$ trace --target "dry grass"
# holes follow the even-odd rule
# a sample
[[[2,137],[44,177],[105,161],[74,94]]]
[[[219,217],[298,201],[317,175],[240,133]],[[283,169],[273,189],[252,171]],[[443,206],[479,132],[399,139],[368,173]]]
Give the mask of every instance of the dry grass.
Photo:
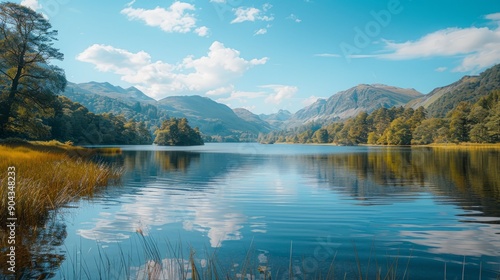
[[[15,213],[19,224],[36,225],[46,216],[48,211],[62,206],[83,196],[91,197],[98,188],[106,186],[112,180],[117,180],[120,176],[121,171],[104,164],[91,161],[85,158],[91,154],[88,150],[65,143],[61,143],[52,141],[43,143],[39,142],[24,143],[17,141],[10,141],[10,143],[0,143],[0,196],[5,199],[0,200],[0,222],[5,223],[7,216],[8,198],[7,178],[8,167],[13,166],[15,170]]]

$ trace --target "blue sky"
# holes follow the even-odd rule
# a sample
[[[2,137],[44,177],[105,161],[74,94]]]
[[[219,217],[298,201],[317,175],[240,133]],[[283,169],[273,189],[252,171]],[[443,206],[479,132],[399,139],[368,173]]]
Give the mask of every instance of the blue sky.
[[[467,0],[329,0],[294,0],[282,1],[240,0],[123,0],[104,1],[66,0],[24,0],[19,2],[44,14],[59,33],[57,46],[65,55],[64,61],[54,63],[64,68],[69,81],[78,83],[92,81],[107,82],[124,87],[134,86],[156,99],[174,95],[199,95],[209,97],[232,108],[244,107],[255,113],[272,113],[284,108],[294,112],[320,98],[326,98],[338,92],[363,83],[368,84],[378,83],[407,88],[413,88],[425,94],[437,87],[447,85],[466,75],[476,74],[500,62],[500,2],[496,0],[471,1]]]

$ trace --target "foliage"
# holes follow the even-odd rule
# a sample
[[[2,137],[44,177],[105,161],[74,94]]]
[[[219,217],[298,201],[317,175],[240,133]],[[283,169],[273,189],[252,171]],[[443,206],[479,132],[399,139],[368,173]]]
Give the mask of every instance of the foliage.
[[[63,60],[63,54],[53,47],[53,43],[56,39],[57,33],[43,15],[21,5],[9,2],[0,3],[0,64],[0,137],[14,136],[45,137],[50,134],[50,127],[43,122],[43,118],[54,115],[53,105],[56,100],[56,95],[64,90],[66,83],[64,71],[60,68],[50,64],[50,59]]]
[[[134,144],[152,144],[152,137],[144,122],[136,122],[126,119],[120,115],[116,116],[110,113],[98,115],[88,111],[88,109],[78,103],[73,102],[65,97],[59,97],[58,107],[56,109],[56,116],[49,121],[52,128],[52,137],[60,141],[70,141],[76,144],[96,145],[101,144],[115,144],[119,145]]]
[[[446,116],[448,112],[457,107],[460,102],[468,102],[472,104],[476,103],[482,96],[486,96],[494,90],[500,88],[500,65],[496,65],[496,66],[489,68],[478,76],[465,76],[459,81],[451,85],[450,85],[452,89],[450,93],[444,94],[426,108],[428,112],[429,116],[442,118]],[[441,88],[446,90],[447,87]]]
[[[493,90],[489,95],[481,97],[476,103],[461,102],[443,118],[427,118],[426,110],[422,107],[416,109],[399,107],[385,108],[380,108],[369,114],[362,112],[355,117],[342,122],[337,122],[318,127],[314,122],[301,127],[284,131],[272,132],[266,135],[260,135],[259,141],[266,143],[282,142],[299,143],[330,143],[340,145],[374,144],[385,145],[400,145],[442,143],[459,143],[463,142],[484,143],[500,143],[500,90]]]
[[[194,128],[194,129],[190,127],[186,118],[172,118],[164,121],[159,129],[155,131],[156,139],[155,137],[154,143],[158,145],[169,146],[181,146],[202,145],[204,144],[202,139],[198,127]]]

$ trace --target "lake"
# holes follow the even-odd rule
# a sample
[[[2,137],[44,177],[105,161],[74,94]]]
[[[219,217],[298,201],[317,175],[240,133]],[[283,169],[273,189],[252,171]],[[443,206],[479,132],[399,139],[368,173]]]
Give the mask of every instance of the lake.
[[[227,143],[190,147],[126,146],[120,155],[102,155],[99,159],[124,169],[121,182],[111,185],[94,197],[76,202],[54,214],[54,218],[37,237],[32,250],[39,260],[39,270],[56,279],[147,279],[147,275],[161,280],[180,272],[190,279],[189,261],[195,262],[201,273],[216,265],[220,274],[261,279],[306,279],[333,276],[337,279],[374,279],[376,275],[391,279],[498,279],[500,272],[500,150],[476,149],[470,150],[399,147],[344,147],[313,145],[263,145],[251,143]]]

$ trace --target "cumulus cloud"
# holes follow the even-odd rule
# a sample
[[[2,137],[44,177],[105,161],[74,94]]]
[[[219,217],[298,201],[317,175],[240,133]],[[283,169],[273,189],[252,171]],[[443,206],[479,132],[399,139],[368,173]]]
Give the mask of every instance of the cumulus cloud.
[[[447,70],[449,68],[445,67],[439,67],[434,70],[437,72],[443,72]]]
[[[189,91],[210,91],[227,85],[234,79],[242,75],[253,66],[266,64],[268,57],[247,60],[241,57],[239,51],[225,47],[222,43],[215,41],[211,45],[206,56],[196,58],[192,56],[185,57],[182,61],[176,64],[171,64],[161,61],[153,61],[148,53],[141,51],[136,53],[106,45],[92,45],[77,56],[77,60],[95,65],[96,69],[102,72],[110,72],[120,75],[121,79],[132,84],[150,96],[159,99],[169,95]]]
[[[428,34],[416,40],[399,43],[394,41],[384,40],[385,50],[384,54],[353,55],[349,58],[378,58],[396,60],[405,60],[435,57],[452,57],[454,56],[463,57],[461,63],[452,70],[455,71],[463,72],[472,71],[476,71],[491,66],[500,62],[500,13],[486,15],[485,19],[496,22],[496,26],[492,28],[488,27],[448,28],[436,31]]]
[[[194,14],[188,12],[195,10],[195,6],[191,4],[177,1],[172,4],[171,6],[166,9],[161,7],[157,7],[153,9],[132,8],[133,1],[129,5],[120,12],[125,15],[126,15],[129,20],[136,20],[143,21],[146,25],[160,28],[164,31],[170,33],[183,33],[194,32],[200,36],[207,36],[208,32],[208,28],[204,26],[200,27],[196,25],[197,20]]]
[[[282,85],[265,85],[260,87],[265,88],[272,89],[273,93],[268,96],[265,100],[266,103],[279,104],[286,99],[292,98],[298,91],[298,87],[294,86]]]
[[[241,23],[247,21],[255,22],[256,21],[271,21],[275,19],[273,18],[275,17],[264,14],[272,7],[270,4],[266,4],[261,8],[263,9],[259,9],[252,7],[241,7],[234,9],[233,10],[235,15],[235,19],[230,23]]]

